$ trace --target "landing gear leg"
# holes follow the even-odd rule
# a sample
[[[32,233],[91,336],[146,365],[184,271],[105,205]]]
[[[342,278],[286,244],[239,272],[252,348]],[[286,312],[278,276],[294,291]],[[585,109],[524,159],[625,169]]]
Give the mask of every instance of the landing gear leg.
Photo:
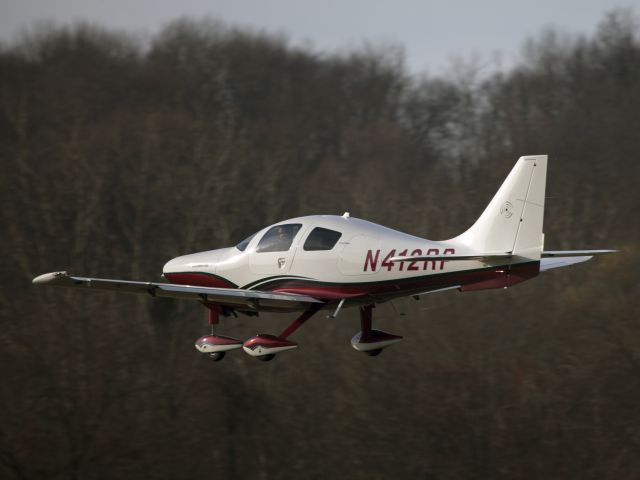
[[[370,335],[372,328],[372,310],[374,307],[374,305],[370,304],[368,305],[360,306],[360,316],[361,330],[364,335]]]
[[[214,325],[219,324],[219,316],[221,308],[216,305],[207,305],[208,311],[208,322],[211,328],[211,335],[214,335]]]
[[[375,306],[370,304],[368,305],[360,306],[360,318],[362,337],[360,338],[365,339],[371,337],[372,327],[372,310]],[[371,350],[365,350],[364,353],[369,356],[377,356],[382,352],[382,348],[378,348]]]
[[[242,347],[242,341],[234,338],[221,335],[214,334],[214,326],[219,323],[219,318],[222,308],[217,305],[205,304],[209,310],[208,315],[208,322],[211,328],[211,333],[196,340],[195,345],[196,349],[207,357],[210,361],[219,361],[223,359],[227,351],[240,348]]]

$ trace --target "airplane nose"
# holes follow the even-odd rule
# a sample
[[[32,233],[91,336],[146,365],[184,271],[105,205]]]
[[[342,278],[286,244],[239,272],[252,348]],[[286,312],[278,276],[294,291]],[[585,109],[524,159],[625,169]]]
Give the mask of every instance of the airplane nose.
[[[170,260],[164,265],[163,270],[163,274],[169,273],[182,272],[192,270],[193,263],[195,263],[191,261],[190,255],[185,255],[174,258]]]
[[[171,273],[175,272],[180,271],[183,269],[184,262],[182,262],[183,257],[176,257],[176,258],[169,260],[163,267],[162,272],[163,270],[163,275],[167,273]]]
[[[178,257],[172,259],[165,264],[163,268],[163,274],[181,272],[187,272],[195,270],[202,270],[206,268],[208,269],[212,266],[211,262],[194,262],[191,255],[186,255]]]
[[[186,285],[210,287],[231,288],[236,286],[215,274],[222,253],[221,249],[212,251],[198,253],[181,256],[170,260],[163,266],[163,277],[171,283]]]

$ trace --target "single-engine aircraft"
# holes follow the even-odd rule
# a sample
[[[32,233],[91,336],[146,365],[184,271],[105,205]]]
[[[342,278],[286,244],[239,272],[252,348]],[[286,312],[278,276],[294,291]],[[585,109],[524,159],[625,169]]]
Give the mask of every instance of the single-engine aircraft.
[[[480,217],[467,231],[452,239],[441,241],[427,240],[350,216],[316,215],[289,219],[264,228],[235,246],[177,257],[164,264],[163,276],[169,283],[146,282],[71,276],[64,271],[43,274],[33,280],[34,284],[99,289],[196,300],[208,308],[211,333],[196,339],[195,348],[214,361],[221,360],[228,351],[241,348],[249,355],[264,361],[273,359],[275,354],[298,347],[297,343],[288,339],[290,335],[321,309],[328,309],[334,319],[345,307],[358,307],[362,329],[351,340],[352,347],[373,357],[385,348],[400,341],[403,337],[372,328],[372,310],[376,304],[407,296],[418,298],[422,295],[454,289],[464,292],[509,287],[537,276],[539,272],[583,262],[597,255],[616,252],[612,250],[545,251],[543,228],[547,155],[522,156]],[[213,332],[220,317],[241,314],[255,316],[262,312],[294,312],[302,313],[278,335],[259,334],[245,341]]]

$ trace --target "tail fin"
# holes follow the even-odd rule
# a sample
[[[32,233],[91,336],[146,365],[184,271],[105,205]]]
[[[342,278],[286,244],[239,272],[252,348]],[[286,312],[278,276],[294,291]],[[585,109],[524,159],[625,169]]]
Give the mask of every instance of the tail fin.
[[[542,235],[547,165],[547,155],[521,157],[507,177],[498,191],[477,221],[464,233],[452,240],[481,253],[507,253],[532,260],[540,260],[543,243],[543,233]]]

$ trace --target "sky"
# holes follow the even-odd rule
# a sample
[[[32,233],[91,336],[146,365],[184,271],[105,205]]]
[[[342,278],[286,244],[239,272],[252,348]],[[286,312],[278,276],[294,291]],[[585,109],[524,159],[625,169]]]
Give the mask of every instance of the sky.
[[[620,3],[613,0],[394,0],[4,0],[0,0],[0,40],[10,40],[23,29],[43,20],[52,20],[60,25],[84,19],[108,27],[127,30],[145,37],[151,36],[169,22],[180,17],[202,18],[206,16],[232,24],[285,35],[293,44],[310,46],[316,50],[332,52],[336,50],[361,47],[366,43],[376,45],[394,44],[404,47],[407,68],[413,72],[441,72],[450,67],[454,58],[469,60],[474,58],[492,68],[507,68],[517,61],[521,47],[526,38],[537,35],[546,27],[555,27],[570,34],[591,34],[606,12],[617,7],[634,7],[636,14],[640,13],[640,0],[624,0]]]

